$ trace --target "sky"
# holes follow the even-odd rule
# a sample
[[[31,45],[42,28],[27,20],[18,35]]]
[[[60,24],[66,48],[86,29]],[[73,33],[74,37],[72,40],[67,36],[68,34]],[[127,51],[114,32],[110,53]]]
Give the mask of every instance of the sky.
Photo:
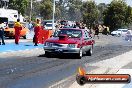
[[[95,1],[97,4],[102,3],[110,4],[109,3],[113,0],[95,0]],[[126,0],[127,4],[131,6],[132,6],[132,0]]]
[[[105,3],[108,4],[113,0],[94,0],[97,4],[101,3]],[[126,0],[126,1],[128,5],[132,6],[132,0]],[[83,0],[85,1],[87,0]]]
[[[101,3],[105,3],[108,4],[113,0],[94,0],[97,4]],[[127,4],[131,6],[132,8],[132,0],[126,0]],[[42,1],[40,0],[39,0],[37,1]],[[82,1],[87,1],[85,0],[84,0]],[[59,0],[55,0],[57,1]]]

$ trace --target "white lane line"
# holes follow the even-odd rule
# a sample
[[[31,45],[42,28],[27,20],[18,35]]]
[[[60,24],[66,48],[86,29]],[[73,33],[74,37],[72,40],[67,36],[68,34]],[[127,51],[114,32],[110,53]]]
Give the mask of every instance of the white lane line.
[[[85,64],[86,67],[91,66],[105,67],[108,68],[120,68],[126,65],[131,62],[132,62],[132,51],[128,51],[130,52],[127,52],[118,56],[114,57],[110,59],[103,60],[95,63],[89,63]]]
[[[67,78],[55,83],[55,84],[52,85],[47,88],[63,88],[64,85],[63,84],[68,81],[71,81],[69,80],[73,78],[73,76],[71,76],[67,77]],[[75,75],[74,74],[74,76],[75,76]]]

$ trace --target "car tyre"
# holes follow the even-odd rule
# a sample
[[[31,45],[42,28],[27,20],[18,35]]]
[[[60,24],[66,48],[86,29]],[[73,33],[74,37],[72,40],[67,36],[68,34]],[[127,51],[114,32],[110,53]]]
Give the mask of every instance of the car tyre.
[[[117,37],[120,37],[122,35],[119,33],[118,32]]]
[[[83,57],[83,53],[82,49],[80,49],[78,54],[75,56],[80,59]]]
[[[45,51],[45,55],[46,57],[50,57],[50,52]]]
[[[92,47],[85,53],[89,56],[91,56],[93,53],[93,47]]]
[[[24,38],[25,39],[26,39],[26,35],[22,37]]]

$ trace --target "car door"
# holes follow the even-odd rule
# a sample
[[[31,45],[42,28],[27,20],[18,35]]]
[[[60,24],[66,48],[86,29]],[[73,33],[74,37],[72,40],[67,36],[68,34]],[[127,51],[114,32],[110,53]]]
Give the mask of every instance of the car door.
[[[83,35],[83,39],[82,44],[84,53],[86,50],[87,52],[88,47],[87,46],[89,38],[89,37],[86,31],[84,31]]]
[[[90,36],[88,31],[86,30],[84,31],[85,37],[85,51],[88,51],[91,47],[92,42],[92,38]]]

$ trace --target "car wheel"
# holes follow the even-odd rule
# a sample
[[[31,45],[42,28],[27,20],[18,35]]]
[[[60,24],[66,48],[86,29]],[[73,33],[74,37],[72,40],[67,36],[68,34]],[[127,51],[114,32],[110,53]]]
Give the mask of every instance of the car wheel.
[[[24,38],[25,39],[26,39],[26,35],[22,37]]]
[[[114,36],[114,34],[110,34],[113,36]]]
[[[122,35],[119,33],[118,32],[117,37],[120,37]]]
[[[45,51],[45,55],[46,57],[50,57],[50,52]]]
[[[89,56],[91,56],[93,53],[93,47],[92,47],[85,53]]]
[[[81,59],[83,55],[83,53],[82,49],[80,49],[78,55],[77,53],[77,58]]]

